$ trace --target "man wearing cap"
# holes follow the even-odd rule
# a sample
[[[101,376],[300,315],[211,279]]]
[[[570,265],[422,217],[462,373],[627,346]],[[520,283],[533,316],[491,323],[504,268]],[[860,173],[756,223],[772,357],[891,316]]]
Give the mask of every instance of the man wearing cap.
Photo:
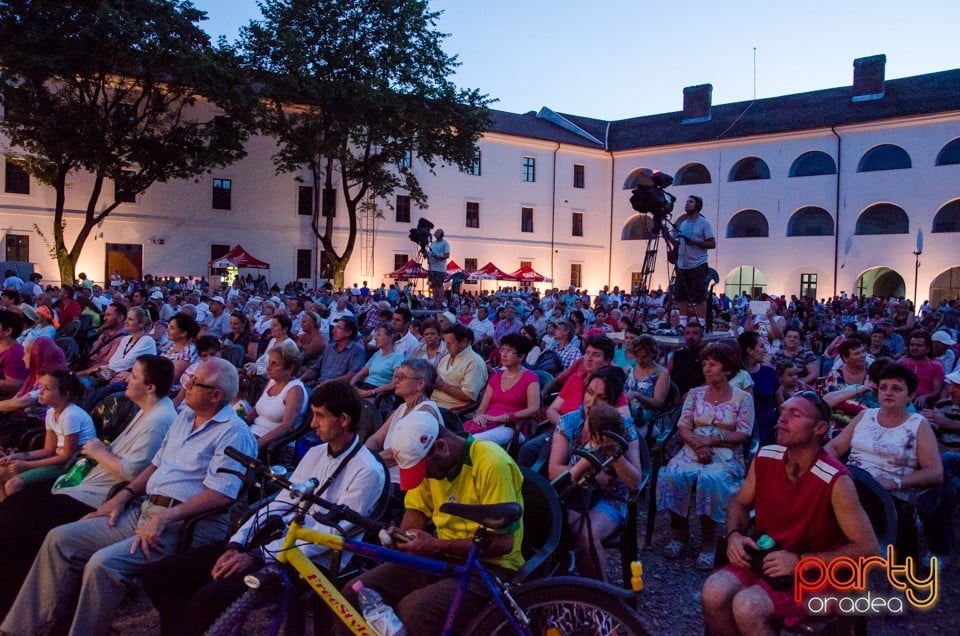
[[[868,518],[860,503],[853,481],[844,465],[823,451],[822,440],[827,432],[831,415],[829,408],[813,392],[802,392],[783,403],[777,426],[777,444],[761,448],[751,466],[741,489],[727,506],[727,556],[730,563],[709,577],[702,588],[701,601],[707,632],[715,635],[775,633],[774,622],[781,619],[788,628],[807,615],[805,604],[795,602],[792,585],[782,589],[770,580],[786,576],[792,582],[795,568],[801,557],[815,556],[828,563],[837,556],[855,559],[879,553],[878,542]],[[764,533],[776,541],[775,550],[763,556],[762,571],[752,570],[750,550],[758,550],[756,541]],[[753,537],[747,535],[751,509],[755,510]]]
[[[222,296],[217,295],[208,300],[208,305],[209,313],[203,323],[206,330],[205,335],[209,335],[220,339],[226,334],[230,333],[229,316],[224,310],[225,306],[225,302]]]
[[[956,355],[953,349],[957,343],[947,332],[941,330],[932,334],[931,339],[932,352],[933,356],[941,362],[946,373],[951,373],[956,368]]]
[[[439,507],[446,502],[470,504],[522,503],[521,491],[522,477],[518,467],[502,448],[493,442],[460,437],[441,425],[433,413],[416,411],[395,424],[397,430],[391,431],[395,460],[399,467],[400,489],[406,490],[405,511],[399,528],[411,538],[409,542],[397,544],[398,549],[422,556],[462,562],[472,547],[476,523],[441,512]],[[365,586],[379,592],[386,603],[394,608],[410,636],[433,636],[440,633],[458,584],[457,579],[414,571],[396,564],[383,564],[357,577]],[[488,572],[503,576],[517,569],[525,562],[520,551],[523,532],[521,521],[493,534],[489,544],[481,548],[480,558]],[[479,577],[473,577],[463,601],[453,632],[461,633],[472,618],[491,601]],[[356,607],[356,595],[352,581],[343,588],[346,598]],[[436,527],[436,537],[425,530],[429,521]]]

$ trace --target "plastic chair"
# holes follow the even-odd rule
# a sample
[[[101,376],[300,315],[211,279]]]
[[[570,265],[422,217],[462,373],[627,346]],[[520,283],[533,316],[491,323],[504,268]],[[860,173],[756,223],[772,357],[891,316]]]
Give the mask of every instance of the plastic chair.
[[[649,485],[653,469],[651,455],[644,439],[638,438],[641,463],[641,479],[635,494],[628,503],[627,515],[624,525],[603,542],[603,547],[610,549],[619,549],[624,587],[632,590],[630,583],[631,575],[630,566],[633,561],[637,560],[639,550],[637,538],[638,505],[637,498],[640,492]]]
[[[654,441],[651,445],[648,441],[648,451],[651,456],[651,477],[648,492],[648,505],[645,542],[645,546],[649,547],[652,543],[654,531],[656,511],[656,493],[659,469],[666,464],[669,459],[667,448],[676,431],[682,410],[679,406],[667,411],[663,411],[651,421],[647,438]],[[659,423],[660,433],[654,437],[653,433]]]
[[[524,502],[524,533],[521,550],[526,562],[515,574],[511,584],[516,584],[528,579],[547,576],[552,573],[555,553],[560,543],[563,526],[562,509],[557,493],[545,477],[525,467],[520,467],[523,482],[521,490]]]

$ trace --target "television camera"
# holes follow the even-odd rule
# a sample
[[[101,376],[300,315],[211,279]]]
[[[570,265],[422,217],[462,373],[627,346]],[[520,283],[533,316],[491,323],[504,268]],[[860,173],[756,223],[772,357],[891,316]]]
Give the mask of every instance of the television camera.
[[[435,225],[425,218],[421,218],[418,222],[417,226],[409,230],[409,240],[413,242],[419,246],[419,252],[423,257],[427,257],[428,249],[432,241],[432,237],[431,233]]]
[[[662,230],[664,222],[668,220],[673,210],[676,197],[664,190],[673,183],[673,176],[659,171],[644,169],[637,178],[636,186],[632,191],[630,202],[633,209],[640,213],[650,214],[653,219],[652,233],[657,236]]]

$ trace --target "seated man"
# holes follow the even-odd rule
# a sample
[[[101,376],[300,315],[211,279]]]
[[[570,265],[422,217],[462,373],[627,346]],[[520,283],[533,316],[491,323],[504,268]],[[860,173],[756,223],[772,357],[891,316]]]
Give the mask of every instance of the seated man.
[[[803,393],[783,403],[777,429],[777,445],[762,447],[750,468],[742,488],[727,506],[727,554],[730,564],[711,575],[704,584],[701,597],[706,628],[710,634],[776,634],[775,621],[795,624],[806,615],[805,605],[795,603],[792,584],[783,590],[770,579],[788,576],[791,581],[800,556],[815,556],[826,562],[841,555],[854,559],[878,553],[879,546],[868,517],[860,504],[854,484],[846,468],[823,450],[821,441],[827,432],[831,415],[829,408],[816,395]],[[777,549],[764,557],[761,572],[752,570],[749,550],[758,549],[755,540],[746,534],[751,507],[756,511],[754,526],[775,540]]]
[[[422,556],[463,561],[473,546],[476,523],[440,512],[440,506],[447,502],[471,504],[522,503],[520,470],[503,449],[493,442],[460,437],[442,426],[435,415],[425,412],[416,412],[393,424],[394,456],[400,470],[400,488],[406,491],[405,510],[400,529],[412,537],[409,542],[397,544],[398,549]],[[434,636],[441,632],[458,583],[455,578],[424,573],[395,564],[382,564],[355,579],[381,594],[385,602],[394,608],[410,636]],[[518,522],[495,535],[490,543],[482,548],[480,557],[486,569],[493,574],[507,576],[524,564],[520,549],[523,534],[522,523]],[[472,618],[490,602],[479,576],[472,578],[461,606],[454,632],[461,633]],[[343,589],[344,596],[357,608],[357,596],[351,580]],[[434,522],[436,537],[425,530],[428,522]]]
[[[177,415],[152,463],[112,498],[82,520],[54,528],[48,534],[8,615],[0,626],[0,631],[16,634],[33,634],[67,617],[79,586],[79,597],[69,634],[98,636],[109,632],[110,624],[124,596],[128,579],[137,576],[151,557],[174,553],[183,519],[227,505],[238,493],[242,482],[236,477],[216,470],[223,467],[236,471],[242,470],[238,463],[226,457],[223,450],[230,445],[246,455],[256,455],[256,442],[247,425],[237,417],[230,405],[237,392],[238,372],[228,361],[216,358],[201,364],[188,385],[186,403],[190,408]],[[227,520],[224,513],[199,524],[194,539],[202,544],[224,538]]]
[[[331,339],[317,363],[301,375],[301,379],[307,386],[313,386],[331,380],[340,380],[349,381],[358,370],[364,366],[366,358],[363,344],[357,340],[358,326],[356,320],[351,317],[345,317],[335,322],[332,329]]]
[[[447,349],[447,354],[443,356],[437,366],[438,378],[431,398],[440,408],[456,409],[468,406],[478,398],[486,385],[488,377],[487,368],[482,358],[471,348],[473,335],[469,328],[457,323],[445,330],[443,336]]]
[[[252,535],[270,515],[282,515],[286,522],[292,517],[294,500],[287,491],[282,491],[275,500],[252,516],[231,538],[225,549],[220,542],[173,556],[148,566],[143,574],[144,587],[161,615],[161,631],[163,635],[203,634],[223,611],[247,589],[243,582],[244,575],[274,561],[284,539],[279,538],[262,547],[248,544]],[[301,483],[313,476],[321,485],[315,494],[363,514],[371,512],[384,488],[385,472],[371,452],[363,446],[356,432],[360,421],[361,402],[355,388],[340,380],[322,384],[312,395],[309,402],[313,416],[311,426],[324,444],[310,449],[290,477],[293,483]],[[327,548],[319,546],[304,546],[303,551],[322,567],[328,564]],[[339,532],[307,516],[305,526],[327,532]],[[349,532],[350,524],[341,524],[341,528]],[[344,552],[344,565],[350,555]]]
[[[92,512],[104,501],[112,488],[122,481],[131,481],[151,462],[176,415],[173,403],[167,396],[173,377],[173,364],[168,359],[153,355],[143,355],[136,361],[125,393],[140,409],[108,447],[96,438],[83,446],[82,453],[96,461],[97,465],[76,485],[50,489],[50,483],[38,483],[7,498],[0,516],[0,563],[4,563],[4,576],[0,577],[0,616],[5,615],[13,602],[47,532],[54,527],[75,521]]]

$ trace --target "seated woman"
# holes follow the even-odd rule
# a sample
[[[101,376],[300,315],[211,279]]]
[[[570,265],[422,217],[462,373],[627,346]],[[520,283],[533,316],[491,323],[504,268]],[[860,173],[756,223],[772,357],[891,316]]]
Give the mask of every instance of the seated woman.
[[[268,383],[254,406],[246,415],[246,421],[251,424],[251,431],[257,439],[258,448],[262,449],[267,447],[271,441],[293,430],[302,419],[307,409],[306,390],[302,382],[294,377],[299,368],[299,352],[292,341],[286,341],[272,349],[268,354],[267,375]]]
[[[657,362],[659,347],[655,339],[647,334],[635,338],[632,352],[635,364],[623,368],[627,376],[624,393],[630,402],[635,424],[644,435],[647,425],[655,412],[664,406],[670,389],[670,375],[668,370]]]
[[[641,469],[638,438],[635,426],[627,422],[613,406],[622,397],[625,373],[617,367],[607,366],[590,375],[586,382],[581,408],[562,417],[552,439],[548,470],[550,480],[556,479],[568,470],[572,481],[576,482],[592,467],[589,461],[572,453],[574,449],[585,446],[597,448],[604,447],[608,454],[613,441],[599,434],[604,430],[611,430],[628,440],[628,449],[606,470],[594,477],[600,488],[598,500],[587,510],[568,510],[567,523],[574,531],[577,539],[575,556],[579,575],[606,581],[606,555],[601,543],[626,521],[627,503],[639,484],[641,477]]]
[[[310,368],[319,358],[327,345],[328,339],[321,330],[322,320],[316,312],[306,310],[303,314],[301,321],[301,332],[296,340],[301,354],[301,368]]]
[[[438,321],[432,318],[429,318],[423,322],[421,330],[422,338],[420,343],[410,356],[412,358],[417,358],[426,360],[435,367],[439,364],[440,359],[446,352],[446,347],[441,335],[441,331]]]
[[[877,394],[879,398],[879,408],[865,409],[854,418],[839,435],[826,445],[825,450],[837,459],[849,453],[847,464],[864,469],[884,488],[890,492],[898,509],[897,549],[902,556],[917,556],[918,550],[914,521],[914,508],[922,520],[930,552],[942,559],[953,550],[953,506],[943,486],[943,467],[935,435],[928,422],[921,415],[907,411],[917,389],[917,377],[911,370],[895,362],[885,366],[878,376]]]
[[[23,315],[25,327],[18,338],[19,343],[25,346],[27,342],[39,337],[46,337],[52,339],[56,338],[56,332],[59,326],[50,308],[45,305],[41,305],[35,308],[26,303],[22,303],[19,307]]]
[[[263,354],[254,362],[245,364],[244,368],[248,375],[253,375],[266,376],[266,370],[268,362],[268,354],[275,347],[283,343],[288,342],[296,346],[291,337],[292,320],[286,315],[277,313],[270,322],[270,339]]]
[[[88,411],[107,395],[124,390],[131,369],[139,355],[156,355],[156,341],[149,335],[150,319],[146,310],[140,307],[133,307],[128,311],[124,325],[127,335],[122,337],[117,348],[106,365],[88,368],[79,374],[88,390],[84,405]]]
[[[250,329],[250,324],[246,315],[241,311],[235,311],[230,314],[229,323],[229,331],[220,338],[223,346],[233,345],[238,346],[243,350],[244,360],[252,360],[256,358],[257,348],[257,343]]]
[[[513,423],[534,418],[540,410],[540,399],[539,380],[537,374],[525,368],[523,364],[532,343],[528,338],[518,333],[504,335],[501,339],[500,358],[504,368],[490,377],[487,384],[480,404],[472,419],[464,424],[464,429],[479,439],[487,439],[503,446],[509,443],[513,436]]]
[[[21,434],[30,426],[29,420],[42,421],[45,417],[46,407],[39,404],[40,377],[57,370],[68,370],[68,365],[63,352],[52,339],[45,337],[31,339],[24,347],[24,360],[28,373],[19,391],[11,398],[0,401],[0,448],[11,446],[19,439]]]
[[[393,389],[392,377],[396,368],[404,361],[403,353],[393,349],[399,335],[392,325],[384,324],[376,329],[374,336],[378,349],[358,372],[354,374],[350,381],[351,385],[358,386],[360,397],[365,398],[375,398],[379,395],[389,394]]]
[[[403,402],[373,434],[365,442],[366,447],[379,454],[389,469],[391,482],[391,503],[390,508],[393,513],[400,513],[394,521],[398,522],[403,510],[403,494],[399,487],[399,469],[394,458],[394,450],[396,443],[392,436],[396,423],[409,418],[417,418],[430,417],[435,418],[442,424],[443,418],[438,406],[429,397],[433,390],[437,375],[436,369],[426,361],[421,359],[411,359],[404,362],[393,373],[394,394]]]
[[[767,356],[766,341],[757,332],[749,331],[739,335],[737,339],[741,350],[741,357],[744,362],[745,369],[750,375],[753,382],[752,393],[754,399],[755,415],[754,440],[762,447],[776,442],[776,427],[779,407],[784,401],[779,379],[774,368],[763,363]]]
[[[195,363],[200,359],[194,342],[201,328],[195,320],[187,314],[177,313],[170,319],[167,329],[168,341],[159,351],[160,355],[172,361],[174,366],[174,377],[179,378],[189,366]],[[179,392],[180,386],[178,382],[171,390]]]
[[[741,447],[751,439],[755,415],[753,400],[749,393],[731,386],[730,377],[737,372],[737,360],[728,346],[713,343],[704,348],[700,356],[706,385],[690,389],[684,402],[678,432],[684,446],[660,472],[657,490],[658,509],[670,511],[673,537],[664,548],[664,555],[672,559],[678,558],[689,539],[689,522],[687,517],[691,502],[690,492],[695,489],[694,501],[696,514],[701,518],[701,551],[694,564],[699,570],[713,569],[716,526],[725,522],[726,506],[730,498],[741,487],[745,472],[744,459]]]
[[[530,349],[525,358],[524,365],[529,368],[535,368],[542,351],[540,344],[541,339],[538,331],[533,325],[528,324],[520,329],[520,334],[529,340],[530,344]]]

